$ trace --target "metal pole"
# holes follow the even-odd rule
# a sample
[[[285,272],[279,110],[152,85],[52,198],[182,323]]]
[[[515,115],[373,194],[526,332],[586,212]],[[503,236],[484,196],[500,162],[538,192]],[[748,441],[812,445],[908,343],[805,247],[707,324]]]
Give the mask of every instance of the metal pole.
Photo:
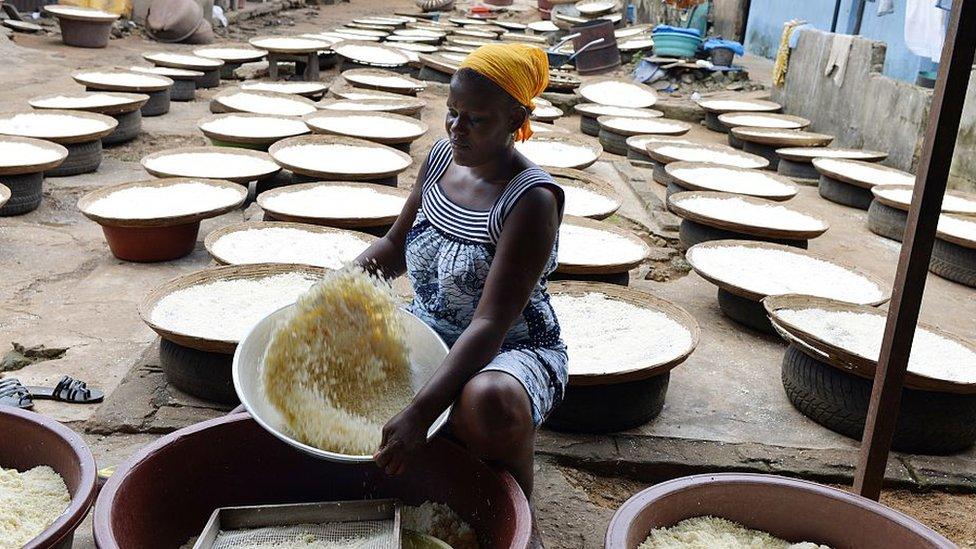
[[[897,270],[896,278],[873,387],[854,485],[861,495],[875,500],[879,498],[898,413],[902,389],[923,293],[935,235],[976,49],[976,0],[954,0],[927,125],[923,149]]]

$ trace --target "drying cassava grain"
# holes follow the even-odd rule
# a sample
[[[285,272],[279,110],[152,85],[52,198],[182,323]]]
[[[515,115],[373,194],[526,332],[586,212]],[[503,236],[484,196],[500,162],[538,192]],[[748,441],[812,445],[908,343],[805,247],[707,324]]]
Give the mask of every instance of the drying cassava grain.
[[[601,194],[579,187],[564,185],[562,187],[565,199],[564,213],[568,215],[586,217],[591,215],[605,213],[615,208],[619,203]]]
[[[609,130],[629,135],[634,134],[680,134],[688,131],[688,126],[682,123],[656,118],[603,117],[601,117],[600,122],[602,126]]]
[[[677,161],[698,162],[706,162],[734,167],[749,168],[760,167],[752,157],[732,151],[725,151],[691,145],[669,144],[655,147],[655,152],[673,158]]]
[[[593,117],[600,116],[613,116],[633,118],[656,118],[661,117],[663,113],[649,109],[639,108],[623,107],[593,103],[579,104],[575,108],[578,112],[584,115]]]
[[[121,97],[105,93],[92,92],[83,94],[68,96],[52,96],[37,100],[30,100],[31,105],[37,108],[52,109],[81,109],[103,107],[107,107],[132,103],[133,99],[126,97]]]
[[[597,153],[593,150],[585,146],[566,142],[534,140],[530,139],[515,144],[516,149],[534,163],[540,166],[561,168],[574,167],[589,162],[596,161]]]
[[[788,129],[793,129],[798,128],[802,125],[795,121],[774,116],[765,116],[761,114],[743,113],[730,113],[722,116],[722,121],[728,125],[765,128]]]
[[[637,549],[830,549],[826,546],[808,542],[792,543],[775,537],[765,532],[747,528],[737,523],[725,519],[709,516],[700,516],[683,520],[668,528],[654,528],[646,540],[639,545]]]
[[[108,123],[102,121],[85,117],[40,112],[23,113],[0,119],[0,133],[27,137],[50,138],[78,136],[97,133],[109,129]]]
[[[965,240],[976,242],[976,219],[968,219],[956,216],[946,216],[944,215],[939,218],[938,227],[939,232]]]
[[[608,231],[564,223],[559,230],[558,261],[562,263],[596,265],[611,265],[626,264],[640,261],[647,255],[647,247],[618,234]]]
[[[296,51],[307,50],[312,51],[317,50],[327,50],[331,44],[326,41],[303,37],[263,37],[250,40],[251,44],[255,47],[271,51]]]
[[[247,48],[241,47],[237,48],[231,47],[207,47],[194,50],[195,55],[202,57],[232,62],[247,61],[262,57],[267,53],[264,51],[252,48]]]
[[[817,231],[825,228],[824,222],[818,219],[778,204],[758,204],[735,197],[705,197],[701,196],[683,197],[679,194],[672,198],[675,204],[688,211],[709,218],[752,226],[765,227],[775,229],[798,231]]]
[[[804,157],[809,159],[818,158],[835,158],[842,159],[863,160],[883,158],[884,154],[874,151],[844,148],[812,147],[786,147],[788,148],[777,149],[777,153],[783,156]]]
[[[201,130],[209,131],[228,136],[234,136],[248,138],[269,139],[278,137],[282,138],[300,135],[310,132],[303,120],[287,118],[278,118],[273,116],[257,117],[230,115],[225,115],[205,122],[200,125]]]
[[[297,216],[329,218],[359,218],[386,217],[398,214],[402,209],[405,201],[403,197],[382,193],[369,188],[346,186],[318,186],[295,191],[281,192],[269,197],[264,203],[267,208]]]
[[[731,112],[735,111],[748,112],[771,112],[779,109],[778,105],[766,102],[739,100],[717,99],[700,101],[699,105],[704,109],[715,112]]]
[[[957,213],[968,215],[976,214],[976,196],[971,198],[949,194],[943,195],[942,211]],[[875,195],[896,203],[906,206],[911,204],[913,192],[913,188],[908,186],[897,187],[877,188],[873,189]]]
[[[606,105],[622,107],[641,108],[649,107],[655,104],[657,99],[654,91],[647,87],[628,82],[609,80],[583,85],[578,91],[584,98],[591,102]]]
[[[42,532],[66,510],[70,503],[70,495],[63,478],[49,466],[38,466],[22,472],[12,469],[0,468],[0,549],[20,549]]]
[[[405,139],[413,137],[419,137],[424,131],[424,126],[417,121],[400,119],[366,114],[350,114],[346,116],[323,116],[310,119],[309,123],[323,129],[343,135],[359,137],[366,139]]]
[[[155,52],[148,54],[144,54],[144,58],[155,63],[160,63],[184,66],[188,68],[217,68],[221,66],[222,62],[216,59],[200,57],[195,55],[182,54],[170,52]]]
[[[217,179],[246,177],[258,173],[268,173],[279,169],[278,165],[271,161],[261,158],[230,152],[189,152],[183,153],[176,152],[143,160],[147,169],[176,176],[211,178]]]
[[[230,232],[216,240],[212,247],[212,253],[230,264],[278,263],[303,264],[335,269],[354,259],[369,246],[369,242],[356,236],[351,232],[315,232],[293,228],[275,227],[267,227]]]
[[[317,82],[285,81],[250,81],[240,83],[240,89],[247,91],[265,91],[277,93],[300,95],[321,93],[325,90],[325,86]]]
[[[403,528],[422,533],[444,541],[454,549],[479,549],[476,533],[456,512],[447,505],[426,501],[419,506],[412,506],[406,505],[401,507],[401,523]]]
[[[916,177],[912,174],[861,161],[843,159],[819,158],[814,160],[815,167],[842,175],[848,178],[870,185],[894,184],[913,185]]]
[[[130,187],[118,190],[92,203],[86,208],[86,212],[96,216],[114,219],[151,219],[189,215],[227,207],[239,202],[241,197],[235,190],[197,182],[191,182],[157,187]]]
[[[96,82],[101,85],[132,88],[155,87],[168,84],[167,80],[162,77],[152,75],[129,72],[89,72],[78,75],[87,81]]]
[[[40,165],[55,161],[59,159],[62,155],[56,150],[27,143],[9,141],[5,141],[0,136],[0,167]]]
[[[362,173],[386,173],[404,169],[410,165],[410,159],[400,156],[393,149],[332,143],[330,144],[299,144],[282,148],[274,152],[273,157],[282,163],[301,169],[339,173],[357,174]]]
[[[408,60],[402,52],[382,46],[375,46],[360,44],[347,43],[338,45],[334,48],[336,52],[343,56],[359,61],[381,65],[398,65],[405,64]]]
[[[782,181],[762,171],[746,171],[729,169],[717,167],[684,167],[676,169],[670,172],[672,176],[688,182],[704,189],[750,195],[761,196],[778,196],[795,194],[796,189]]]
[[[217,101],[228,108],[239,111],[260,114],[291,116],[301,116],[315,112],[317,108],[312,104],[285,96],[277,97],[269,95],[245,92],[232,93],[218,97]]]

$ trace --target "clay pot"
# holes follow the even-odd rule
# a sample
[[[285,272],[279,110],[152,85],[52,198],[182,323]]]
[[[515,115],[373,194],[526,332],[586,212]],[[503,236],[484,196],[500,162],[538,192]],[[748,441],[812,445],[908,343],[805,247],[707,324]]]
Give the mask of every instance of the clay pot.
[[[139,227],[102,225],[103,232],[114,256],[122,260],[136,262],[158,262],[174,260],[186,256],[192,252],[196,244],[200,222],[196,222],[167,226],[153,226]]]
[[[65,512],[38,536],[26,544],[25,549],[70,549],[75,531],[86,516],[95,499],[96,467],[94,458],[90,450],[78,434],[59,423],[36,413],[11,407],[0,407],[0,466],[7,468],[13,468],[22,471],[41,465],[51,466],[63,479],[71,496],[71,501]]]

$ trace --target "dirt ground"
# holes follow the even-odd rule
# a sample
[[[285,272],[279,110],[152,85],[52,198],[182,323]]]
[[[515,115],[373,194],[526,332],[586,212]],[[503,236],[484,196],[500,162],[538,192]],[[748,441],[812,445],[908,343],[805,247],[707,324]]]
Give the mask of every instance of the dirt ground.
[[[146,154],[169,148],[208,144],[195,125],[209,112],[206,100],[219,90],[209,90],[192,103],[174,103],[170,115],[144,120],[144,133],[130,143],[106,149],[102,167],[95,174],[47,180],[42,208],[26,216],[0,220],[0,355],[15,342],[29,348],[38,345],[65,350],[17,370],[15,375],[28,383],[51,384],[65,372],[106,390],[108,397],[104,405],[79,408],[40,402],[37,409],[80,431],[93,450],[100,466],[113,466],[162,434],[227,411],[169,389],[153,364],[157,339],[138,317],[137,305],[149,290],[168,279],[212,265],[201,243],[189,257],[162,265],[135,265],[116,260],[108,254],[100,229],[77,212],[76,201],[85,192],[109,184],[148,178],[138,162]],[[710,301],[698,300],[693,311],[703,324],[708,322],[713,345],[696,353],[695,368],[676,373],[666,410],[654,428],[685,440],[709,440],[721,447],[743,432],[712,432],[718,422],[771,430],[769,436],[746,433],[751,438],[774,445],[773,437],[793,437],[785,447],[821,448],[843,446],[850,451],[853,443],[816,432],[818,427],[791,415],[785,419],[751,414],[754,409],[790,408],[781,401],[770,405],[758,385],[769,382],[741,373],[726,382],[742,384],[731,404],[712,399],[702,388],[715,373],[705,363],[725,363],[762,352],[775,357],[780,352],[771,341],[746,338],[716,312]],[[610,474],[557,461],[540,451],[536,464],[537,490],[534,505],[546,546],[559,549],[599,547],[611,514],[628,498],[651,483],[620,468]],[[65,48],[54,35],[35,36],[15,35],[13,45],[0,41],[0,52],[6,60],[0,98],[0,111],[26,109],[25,100],[33,96],[80,89],[70,78],[71,71],[85,67],[141,64],[141,53],[148,50],[190,51],[190,46],[157,44],[137,33],[112,41],[105,51]],[[677,302],[702,289],[702,281],[689,273],[672,231],[660,230],[660,222],[614,167],[621,157],[604,157],[590,171],[611,181],[621,193],[624,204],[614,223],[637,230],[654,250],[651,260],[630,275],[635,284]],[[220,33],[227,40],[240,40],[260,34],[294,34],[326,29],[357,17],[415,9],[410,0],[359,0],[327,6],[305,7],[241,22]],[[881,501],[928,524],[963,547],[976,547],[976,495],[888,490]],[[413,146],[415,161],[441,133],[446,89],[433,85],[422,97],[429,103],[422,116],[433,131]],[[215,228],[260,217],[260,208],[252,206],[203,223],[200,239]],[[863,252],[861,236],[840,232],[848,241],[833,242],[831,251],[842,255]],[[958,299],[959,291],[938,280],[930,283],[938,305]],[[746,62],[754,81],[767,81],[769,63],[751,59]],[[89,518],[78,531],[75,547],[94,547]],[[707,142],[723,142],[726,137],[696,127],[691,134]],[[833,214],[832,225],[862,223],[854,214]],[[870,252],[889,262],[895,251],[879,252],[884,244],[873,244]],[[568,115],[556,125],[576,130],[579,119]],[[519,18],[533,18],[529,0],[517,0],[516,6],[526,10]],[[419,163],[415,162],[399,183],[410,185]],[[742,402],[752,403],[739,418],[732,411]],[[805,188],[804,204],[814,204],[812,194]],[[924,313],[939,321],[937,306]],[[322,77],[328,81],[336,75],[331,70]],[[692,410],[683,417],[678,409]]]

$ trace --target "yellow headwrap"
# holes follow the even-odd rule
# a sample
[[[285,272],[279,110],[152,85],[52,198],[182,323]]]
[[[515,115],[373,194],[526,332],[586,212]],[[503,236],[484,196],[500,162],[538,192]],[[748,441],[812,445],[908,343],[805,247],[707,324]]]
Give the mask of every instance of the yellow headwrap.
[[[469,54],[461,64],[459,68],[469,68],[488,78],[531,111],[536,107],[532,100],[548,87],[549,75],[548,57],[543,50],[537,47],[523,44],[483,45]],[[533,134],[528,118],[515,134],[515,139],[521,141],[528,139]]]

